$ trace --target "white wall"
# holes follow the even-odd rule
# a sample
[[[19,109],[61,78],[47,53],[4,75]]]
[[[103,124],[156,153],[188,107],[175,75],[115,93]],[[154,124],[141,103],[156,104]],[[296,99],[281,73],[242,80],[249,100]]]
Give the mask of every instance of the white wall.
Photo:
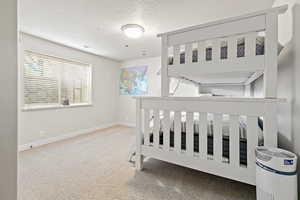
[[[0,135],[0,200],[17,200],[17,0],[0,0],[0,25],[1,29],[0,34],[0,56],[1,60],[0,65],[0,89],[2,92],[0,99],[0,116],[1,114],[0,126],[1,130]]]
[[[76,50],[25,34],[22,34],[20,46],[20,60],[23,61],[23,50],[30,50],[44,54],[51,55],[68,59],[80,61],[86,63],[92,64],[93,68],[92,74],[93,78],[92,84],[93,88],[92,95],[93,93],[93,106],[87,107],[81,107],[54,109],[46,110],[26,111],[22,111],[21,101],[19,101],[19,144],[28,144],[43,139],[50,138],[70,133],[102,126],[114,123],[117,121],[118,87],[118,76],[120,63]],[[20,89],[19,94],[21,99],[23,95]],[[23,86],[20,80],[20,88]],[[22,67],[22,62],[19,66]]]
[[[147,65],[148,67],[147,73],[148,79],[148,96],[160,96],[161,87],[161,83],[160,76],[157,75],[157,72],[159,72],[161,64],[159,63],[161,62],[160,57],[153,57],[155,58],[150,58],[135,60],[130,60],[122,63],[121,66],[123,68],[137,66]],[[119,122],[123,124],[128,124],[126,125],[134,126],[135,124],[135,101],[131,95],[119,95]]]

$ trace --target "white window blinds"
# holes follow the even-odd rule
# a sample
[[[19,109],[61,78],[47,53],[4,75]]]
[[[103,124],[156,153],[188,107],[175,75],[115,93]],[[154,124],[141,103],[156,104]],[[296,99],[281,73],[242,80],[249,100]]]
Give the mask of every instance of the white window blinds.
[[[75,104],[87,104],[91,103],[91,66],[89,65],[53,57],[39,54],[27,51],[25,51],[25,57],[23,78],[24,86],[24,103],[25,107],[39,106],[39,107],[55,105],[63,105],[65,106]]]

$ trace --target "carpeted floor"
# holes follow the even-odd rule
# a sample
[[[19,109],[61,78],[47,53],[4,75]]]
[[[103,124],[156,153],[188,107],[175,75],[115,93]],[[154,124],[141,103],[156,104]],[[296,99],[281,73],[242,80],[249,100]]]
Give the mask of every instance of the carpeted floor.
[[[123,127],[114,127],[72,139],[48,145],[38,148],[20,153],[19,160],[19,194],[20,200],[184,200],[249,200],[255,199],[255,187],[186,168],[151,159],[147,160],[144,165],[144,170],[140,172],[135,171],[131,164],[126,161],[129,149],[134,140],[134,129]]]

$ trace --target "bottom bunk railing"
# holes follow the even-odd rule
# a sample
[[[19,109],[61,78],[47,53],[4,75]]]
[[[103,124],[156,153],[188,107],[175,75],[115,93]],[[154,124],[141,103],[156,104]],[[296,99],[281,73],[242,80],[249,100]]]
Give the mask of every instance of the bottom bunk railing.
[[[216,98],[185,98],[175,97],[171,98],[155,97],[137,97],[137,138],[136,165],[137,169],[142,169],[143,161],[143,157],[150,157],[191,168],[235,180],[255,185],[255,150],[256,146],[261,145],[277,147],[276,99]]]

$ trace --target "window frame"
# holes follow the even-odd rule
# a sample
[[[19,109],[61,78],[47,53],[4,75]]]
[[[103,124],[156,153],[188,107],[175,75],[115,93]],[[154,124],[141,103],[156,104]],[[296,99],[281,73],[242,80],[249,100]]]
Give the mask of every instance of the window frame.
[[[20,67],[20,75],[19,73],[20,79],[20,97],[21,110],[24,111],[44,110],[57,109],[69,108],[84,107],[89,107],[93,106],[93,96],[94,98],[93,89],[93,68],[92,64],[87,64],[86,62],[78,61],[73,59],[65,58],[48,54],[44,53],[40,53],[36,51],[29,50],[25,49],[27,50],[23,50],[21,55],[22,55],[20,62],[21,66]],[[35,105],[25,104],[24,95],[24,69],[25,59],[26,53],[38,55],[46,57],[64,61],[68,62],[77,63],[81,65],[85,65],[90,68],[90,74],[88,87],[89,95],[89,102],[85,103],[75,103],[68,105],[63,105],[59,103],[51,104],[42,104],[38,105],[38,104]],[[59,94],[61,90],[61,86],[59,89]],[[59,99],[61,98],[60,96]]]

